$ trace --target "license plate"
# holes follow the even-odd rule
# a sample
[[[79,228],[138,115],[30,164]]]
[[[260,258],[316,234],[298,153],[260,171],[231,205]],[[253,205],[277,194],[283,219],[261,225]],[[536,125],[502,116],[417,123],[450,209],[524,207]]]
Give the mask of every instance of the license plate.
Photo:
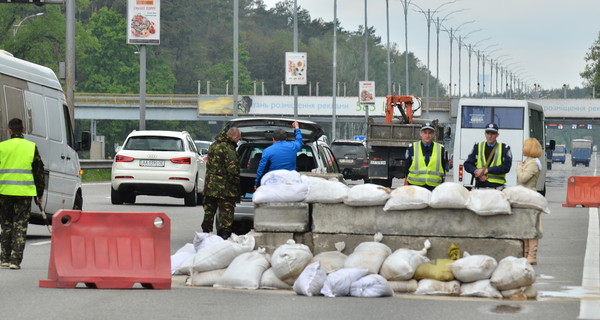
[[[339,159],[338,162],[341,163],[346,164],[350,164],[354,162],[352,159]]]
[[[164,167],[165,165],[164,161],[162,160],[140,160],[139,165],[139,166],[144,167]]]
[[[386,165],[386,161],[384,160],[371,160],[370,163],[372,165]]]

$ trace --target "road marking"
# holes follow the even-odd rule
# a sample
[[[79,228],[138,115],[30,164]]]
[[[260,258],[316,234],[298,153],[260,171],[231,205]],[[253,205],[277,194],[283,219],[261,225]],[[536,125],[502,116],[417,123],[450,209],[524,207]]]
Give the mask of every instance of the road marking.
[[[586,288],[595,291],[600,291],[600,236],[599,223],[598,208],[589,208],[588,234],[584,262],[582,284],[582,288]],[[600,319],[600,301],[592,298],[598,295],[591,294],[583,296],[580,302],[580,311],[578,319]]]
[[[42,241],[30,244],[33,246],[36,246],[49,244],[52,242],[49,240],[47,241]]]

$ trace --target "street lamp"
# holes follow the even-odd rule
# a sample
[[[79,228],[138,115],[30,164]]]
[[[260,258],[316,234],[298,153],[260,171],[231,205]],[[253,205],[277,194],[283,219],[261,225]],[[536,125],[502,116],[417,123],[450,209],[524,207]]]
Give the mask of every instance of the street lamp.
[[[447,14],[441,20],[438,16],[435,22],[436,26],[436,34],[437,38],[436,43],[436,79],[439,81],[439,36],[441,25],[441,23],[447,19],[451,14],[456,13],[462,11],[464,11],[464,9],[460,9],[462,10],[456,10]],[[436,85],[436,98],[439,98],[439,85],[440,84]]]
[[[16,34],[18,30],[27,19],[33,18],[39,16],[44,15],[44,12],[38,12],[40,13],[33,14],[28,16],[23,19],[16,25],[14,25],[13,32],[13,36],[16,36]]]
[[[462,96],[461,83],[462,82],[461,73],[462,66],[461,65],[461,55],[462,57],[461,50],[463,43],[463,41],[468,38],[468,36],[474,33],[482,30],[483,29],[478,29],[468,33],[464,36],[463,37],[459,36],[458,43],[459,64],[459,68],[458,93],[458,97]]]
[[[406,93],[409,94],[409,76],[408,71],[409,73],[408,60],[408,44],[407,35],[408,25],[407,21],[408,7],[411,4],[412,0],[404,0],[401,3],[403,6],[405,25],[405,73],[406,89]]]
[[[472,21],[468,21],[461,24],[457,27],[453,29],[454,28],[450,28],[450,30],[445,29],[445,31],[449,34],[450,40],[450,73],[449,78],[450,92],[449,96],[452,96],[452,44],[454,37],[455,39],[454,33],[458,31],[461,27],[469,23],[472,23],[476,21],[474,20],[470,20]]]
[[[472,96],[471,89],[471,73],[472,75],[471,68],[471,57],[474,50],[473,49],[477,47],[481,42],[489,40],[490,38],[488,37],[477,42],[473,45],[469,45],[468,47],[469,65],[469,78],[468,82],[469,92],[469,96]],[[480,56],[478,55],[480,54],[476,53],[478,57]],[[478,59],[478,63],[479,65],[479,61]]]

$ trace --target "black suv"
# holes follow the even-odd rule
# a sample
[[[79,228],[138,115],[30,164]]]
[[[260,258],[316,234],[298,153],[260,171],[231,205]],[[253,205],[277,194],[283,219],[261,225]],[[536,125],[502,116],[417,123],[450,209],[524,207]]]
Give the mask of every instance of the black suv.
[[[337,160],[339,167],[344,173],[344,177],[354,180],[362,180],[366,183],[368,179],[368,154],[366,146],[362,141],[352,140],[337,140],[332,142],[330,146]]]

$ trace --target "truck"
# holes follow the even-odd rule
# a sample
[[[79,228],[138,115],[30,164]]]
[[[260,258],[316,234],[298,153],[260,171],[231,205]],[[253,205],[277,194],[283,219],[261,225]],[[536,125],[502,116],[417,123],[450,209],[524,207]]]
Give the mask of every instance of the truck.
[[[413,116],[420,106],[420,102],[419,98],[413,95],[401,96],[403,95],[390,95],[386,97],[386,118],[385,122],[375,122],[373,118],[369,118],[367,124],[367,132],[366,141],[369,151],[368,182],[388,187],[391,187],[393,178],[401,179],[405,177],[405,165],[406,150],[413,142],[421,140],[420,133],[421,124],[428,121],[432,123],[436,129],[436,134],[433,141],[443,141],[444,135],[444,128],[438,124],[438,120],[426,120]],[[394,109],[398,109],[401,115],[394,115]],[[418,106],[413,110],[414,104]]]
[[[571,145],[571,158],[572,166],[575,167],[579,163],[584,164],[587,168],[590,162],[592,151],[592,140],[586,139],[573,139]]]
[[[42,203],[38,204],[33,201],[29,223],[43,225],[51,222],[51,216],[60,209],[68,209],[81,210],[83,206],[83,200],[80,165],[77,151],[89,150],[90,144],[90,135],[88,131],[82,132],[81,141],[76,142],[74,135],[74,123],[71,111],[67,103],[61,85],[54,72],[49,68],[16,58],[6,51],[0,50],[0,142],[9,139],[8,130],[8,121],[13,118],[19,118],[23,121],[25,129],[24,138],[35,143],[44,164],[45,188]]]
[[[559,145],[556,145],[555,148],[552,153],[552,162],[559,162],[562,164],[564,164],[566,160],[566,145],[561,145],[563,144]]]

